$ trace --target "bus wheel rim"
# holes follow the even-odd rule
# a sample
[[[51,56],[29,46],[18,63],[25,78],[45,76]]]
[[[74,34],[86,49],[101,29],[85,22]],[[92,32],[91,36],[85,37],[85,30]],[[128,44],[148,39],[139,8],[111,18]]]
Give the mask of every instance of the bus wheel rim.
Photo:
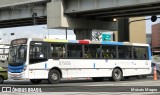
[[[58,74],[54,73],[51,75],[51,76],[53,80],[57,80],[58,78]]]
[[[115,72],[115,77],[117,80],[120,76],[120,73],[119,72]]]

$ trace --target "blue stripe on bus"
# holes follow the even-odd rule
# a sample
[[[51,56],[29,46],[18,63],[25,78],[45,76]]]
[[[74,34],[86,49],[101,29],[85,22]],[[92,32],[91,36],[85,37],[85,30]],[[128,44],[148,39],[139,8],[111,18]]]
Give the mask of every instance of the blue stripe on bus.
[[[75,40],[68,40],[69,43],[79,43],[79,41]]]
[[[47,69],[47,63],[45,63],[45,69]]]
[[[94,69],[95,67],[95,62],[93,65]]]
[[[148,47],[148,51],[149,55],[148,53],[149,57],[149,60],[152,60],[151,50],[150,46]]]
[[[123,45],[123,42],[104,42],[103,40],[102,44],[113,45]]]
[[[12,66],[8,65],[8,68],[15,69],[19,69],[24,68],[24,65],[18,66]]]

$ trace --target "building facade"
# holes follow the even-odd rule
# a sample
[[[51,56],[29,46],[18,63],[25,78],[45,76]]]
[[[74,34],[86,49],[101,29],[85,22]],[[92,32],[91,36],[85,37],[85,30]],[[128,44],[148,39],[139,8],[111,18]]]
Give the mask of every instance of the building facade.
[[[151,39],[152,37],[151,42],[151,46],[154,47],[160,47],[160,23],[152,25],[152,36]]]
[[[132,23],[129,24],[129,32],[130,30],[129,34],[130,38],[129,36],[130,39],[129,39],[131,43],[146,43],[146,20],[139,21],[135,21],[136,20],[146,19],[144,18],[146,17],[137,17],[133,18],[130,18],[129,21]],[[131,22],[131,21],[134,21],[136,22]]]
[[[153,25],[152,26],[152,30],[151,43],[152,51],[155,52],[160,52],[160,48],[159,50],[160,46],[160,23],[158,23]]]

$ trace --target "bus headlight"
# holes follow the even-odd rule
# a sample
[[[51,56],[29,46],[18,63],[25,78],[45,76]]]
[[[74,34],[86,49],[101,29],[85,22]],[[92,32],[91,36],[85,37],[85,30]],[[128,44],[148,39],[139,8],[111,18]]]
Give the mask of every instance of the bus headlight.
[[[24,65],[23,71],[25,71],[27,67],[25,66]]]

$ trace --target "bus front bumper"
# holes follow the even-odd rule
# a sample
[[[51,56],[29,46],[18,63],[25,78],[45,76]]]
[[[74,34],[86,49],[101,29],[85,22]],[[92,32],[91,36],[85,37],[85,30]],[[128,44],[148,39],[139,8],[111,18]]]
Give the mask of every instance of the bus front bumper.
[[[14,73],[8,72],[8,79],[19,80],[25,80],[26,78],[25,77],[25,73]]]

